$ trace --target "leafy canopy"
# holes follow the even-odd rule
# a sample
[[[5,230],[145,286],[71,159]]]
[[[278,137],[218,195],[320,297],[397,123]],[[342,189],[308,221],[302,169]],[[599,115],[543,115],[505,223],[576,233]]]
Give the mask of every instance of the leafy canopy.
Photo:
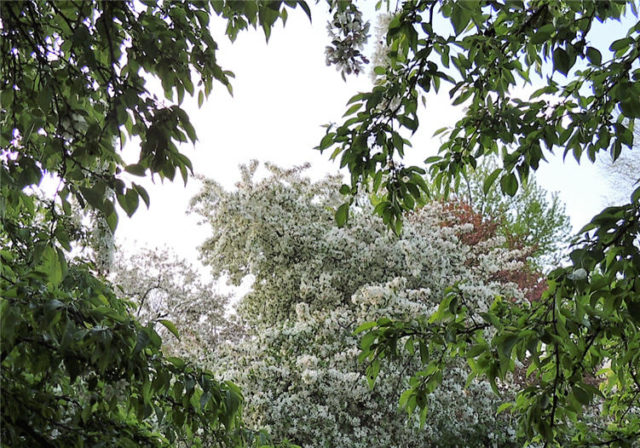
[[[499,185],[491,182],[493,176],[499,170],[491,160],[486,160],[464,176],[456,196],[470,204],[477,213],[490,219],[497,224],[499,233],[515,244],[519,244],[531,251],[530,263],[543,270],[553,266],[561,259],[568,244],[571,226],[569,218],[566,214],[564,205],[560,200],[557,193],[548,193],[537,181],[532,174],[513,197],[501,193]]]
[[[418,206],[431,189],[448,194],[486,156],[498,156],[499,164],[486,183],[498,182],[503,193],[513,197],[532,172],[554,152],[592,161],[607,153],[615,160],[625,147],[632,148],[634,120],[640,117],[640,26],[634,1],[463,1],[409,0],[398,3],[386,32],[387,64],[374,69],[379,81],[371,90],[351,97],[344,122],[330,125],[319,146],[349,170],[352,182],[342,190],[346,194],[369,188],[380,200],[375,210],[391,228],[400,234],[403,213]],[[548,446],[588,445],[631,446],[640,437],[640,279],[640,188],[636,188],[626,204],[603,210],[581,231],[570,255],[571,266],[557,268],[548,275],[548,290],[529,310],[498,298],[482,323],[496,330],[490,338],[461,321],[466,310],[453,294],[444,298],[442,313],[394,322],[379,321],[365,336],[374,340],[362,354],[370,360],[389,357],[409,335],[428,341],[439,340],[447,356],[466,358],[475,373],[497,383],[513,370],[515,361],[532,361],[528,373],[532,383],[522,389],[512,406],[521,420],[521,433]],[[429,92],[448,91],[452,104],[464,106],[462,118],[439,132],[443,140],[437,155],[425,159],[425,167],[401,164],[410,141],[405,137],[419,127],[418,103],[423,99],[429,111]],[[582,417],[585,404],[601,403],[608,421],[590,428]],[[610,33],[595,40],[594,30],[602,24],[620,29],[620,22],[629,27],[623,37],[612,39]],[[442,368],[428,359],[415,379],[428,377]],[[336,213],[337,224],[345,223],[352,196]],[[418,403],[425,403],[426,389],[418,387],[410,391]],[[536,90],[529,96],[518,90],[527,83]],[[579,433],[569,437],[568,428],[578,424]],[[430,184],[422,178],[428,168]]]
[[[131,217],[141,201],[149,205],[149,195],[130,176],[156,175],[172,180],[178,172],[186,180],[192,169],[190,161],[178,151],[178,144],[198,138],[186,112],[180,106],[186,94],[198,96],[199,104],[209,95],[216,81],[229,88],[232,75],[216,62],[216,44],[209,30],[211,16],[220,16],[230,39],[249,26],[262,28],[268,38],[275,21],[287,19],[287,10],[298,6],[309,12],[304,2],[188,2],[160,1],[82,2],[33,0],[3,2],[0,11],[0,47],[2,52],[0,86],[0,211],[1,411],[0,438],[10,446],[173,446],[178,440],[194,447],[206,442],[214,446],[244,443],[238,420],[242,397],[236,385],[216,381],[212,375],[178,358],[165,357],[152,322],[144,326],[132,317],[132,304],[115,296],[112,286],[100,276],[96,265],[71,255],[85,229],[74,220],[76,204],[86,211],[98,211],[113,232],[118,222],[117,206]],[[126,165],[121,155],[125,140],[139,141],[137,162]],[[159,79],[163,92],[158,95],[145,85],[148,78]],[[170,321],[160,321],[169,331],[176,332]]]

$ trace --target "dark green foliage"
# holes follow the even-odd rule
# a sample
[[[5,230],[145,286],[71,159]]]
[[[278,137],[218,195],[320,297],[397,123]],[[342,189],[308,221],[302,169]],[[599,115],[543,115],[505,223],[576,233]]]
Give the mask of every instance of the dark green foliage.
[[[219,383],[208,373],[177,358],[165,358],[153,322],[144,327],[133,318],[130,304],[116,296],[91,262],[69,256],[86,230],[74,220],[76,206],[98,213],[114,231],[118,218],[116,202],[129,217],[150,198],[144,188],[128,179],[149,174],[172,180],[178,172],[186,182],[192,168],[189,160],[177,150],[180,143],[196,141],[196,134],[185,111],[180,106],[185,94],[197,95],[201,104],[216,80],[230,89],[231,74],[216,63],[216,45],[209,31],[210,16],[217,15],[227,21],[226,35],[231,39],[248,26],[261,27],[268,38],[275,21],[286,19],[288,7],[307,6],[296,2],[237,2],[119,1],[83,2],[37,0],[4,2],[0,6],[0,46],[2,51],[0,85],[0,211],[1,411],[0,436],[3,446],[21,447],[46,446],[174,446],[179,440],[190,446],[239,445],[249,434],[239,431],[241,393],[232,383]],[[140,141],[137,163],[125,165],[121,151],[124,141],[135,138]],[[146,79],[152,76],[160,80],[164,93],[160,99],[146,88]],[[171,322],[159,322],[171,330]]]

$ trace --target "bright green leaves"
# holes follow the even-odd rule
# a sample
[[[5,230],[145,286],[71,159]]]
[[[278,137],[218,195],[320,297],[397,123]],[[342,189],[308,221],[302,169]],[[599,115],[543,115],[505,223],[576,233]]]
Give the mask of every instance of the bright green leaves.
[[[348,203],[344,203],[339,206],[336,212],[335,217],[336,223],[339,227],[343,227],[347,221],[348,217],[349,205]]]
[[[157,321],[164,326],[168,330],[178,339],[180,339],[179,333],[175,325],[170,321],[165,319],[160,319],[162,320]]]

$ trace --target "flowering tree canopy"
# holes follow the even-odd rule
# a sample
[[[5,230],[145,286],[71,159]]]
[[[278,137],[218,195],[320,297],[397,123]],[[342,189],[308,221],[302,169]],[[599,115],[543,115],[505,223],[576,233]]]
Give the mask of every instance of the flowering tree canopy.
[[[401,447],[438,446],[518,446],[513,417],[507,413],[496,417],[497,408],[516,390],[513,378],[494,384],[504,397],[496,396],[489,381],[470,378],[465,388],[470,370],[466,363],[443,357],[435,342],[412,340],[406,345],[411,353],[398,353],[387,365],[373,359],[381,379],[371,392],[363,363],[358,361],[358,349],[370,346],[372,338],[361,340],[354,332],[366,322],[378,319],[401,319],[438,314],[441,297],[453,295],[470,311],[464,321],[470,326],[482,324],[481,315],[495,305],[495,298],[529,309],[526,287],[521,288],[512,280],[528,268],[522,251],[505,247],[505,239],[462,204],[433,202],[408,217],[402,237],[395,236],[373,215],[365,197],[353,211],[347,226],[335,228],[332,215],[340,202],[338,177],[312,182],[300,175],[300,169],[284,170],[269,165],[270,173],[264,180],[255,180],[256,163],[243,168],[243,179],[231,193],[207,179],[191,206],[212,229],[212,235],[201,247],[202,258],[217,277],[226,274],[237,285],[247,276],[254,278],[251,291],[239,302],[239,313],[249,331],[244,341],[213,352],[214,365],[220,365],[220,354],[227,364],[221,373],[240,382],[247,394],[246,419],[269,429],[272,435],[308,447],[342,446],[367,448],[375,440],[377,446]],[[415,384],[411,378],[427,355],[447,365],[443,373],[427,382],[432,391],[440,382],[442,387],[427,397],[429,412],[422,415],[423,432],[419,431],[420,419],[412,418],[406,423],[406,412],[397,403],[403,390]]]

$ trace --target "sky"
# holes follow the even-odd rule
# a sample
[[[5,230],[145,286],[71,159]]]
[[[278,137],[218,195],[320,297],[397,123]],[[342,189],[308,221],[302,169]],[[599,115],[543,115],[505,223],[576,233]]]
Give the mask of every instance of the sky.
[[[213,31],[220,46],[218,59],[223,68],[234,71],[233,98],[222,85],[216,87],[200,109],[194,100],[186,100],[184,105],[198,134],[197,145],[185,144],[180,148],[192,160],[195,173],[215,180],[230,190],[240,178],[239,166],[252,160],[271,161],[285,168],[310,162],[309,176],[316,179],[338,171],[339,165],[314,149],[325,132],[321,125],[331,122],[339,122],[349,98],[358,92],[370,89],[371,80],[368,74],[348,78],[345,83],[335,68],[326,66],[324,52],[328,39],[326,28],[328,13],[320,5],[313,9],[313,24],[300,9],[291,13],[284,29],[279,24],[273,31],[268,44],[262,31],[243,31],[233,44],[224,37],[222,22],[213,21]],[[179,177],[173,182],[140,182],[150,191],[151,208],[140,207],[132,218],[121,215],[116,237],[118,243],[128,254],[140,247],[168,247],[181,256],[193,261],[197,260],[197,248],[208,236],[207,226],[198,226],[198,217],[186,214],[190,198],[198,191],[198,180],[191,178],[186,187]],[[569,155],[564,164],[559,156],[543,165],[537,173],[538,182],[549,191],[557,191],[565,204],[576,231],[603,207],[606,184],[597,168],[585,161],[579,167]],[[438,151],[439,139],[431,137],[436,129],[452,125],[462,112],[462,108],[450,106],[447,92],[444,88],[439,95],[428,97],[427,107],[420,110],[420,128],[412,138],[413,149],[408,151],[407,162],[418,164]],[[371,17],[373,30],[375,23],[374,12],[370,10],[364,13]]]

